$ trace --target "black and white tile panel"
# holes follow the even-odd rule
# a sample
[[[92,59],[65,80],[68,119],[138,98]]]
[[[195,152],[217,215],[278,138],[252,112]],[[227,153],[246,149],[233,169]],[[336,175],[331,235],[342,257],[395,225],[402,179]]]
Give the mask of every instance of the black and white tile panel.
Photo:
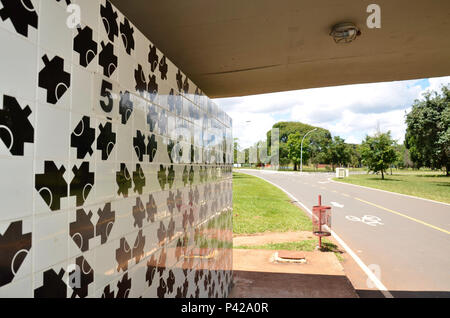
[[[231,119],[210,100],[122,14],[106,0],[0,0],[0,42],[4,44],[0,53],[0,222],[0,297],[226,297],[232,277],[231,261],[232,229],[232,188],[231,175],[232,153]],[[81,24],[75,28],[69,28],[66,23],[70,14],[66,9],[72,3],[81,7]]]

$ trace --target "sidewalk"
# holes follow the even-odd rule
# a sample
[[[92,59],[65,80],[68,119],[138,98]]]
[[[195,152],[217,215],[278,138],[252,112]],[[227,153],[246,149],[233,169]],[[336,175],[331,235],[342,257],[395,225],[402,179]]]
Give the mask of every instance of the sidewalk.
[[[276,263],[271,260],[276,250],[263,250],[233,249],[233,258],[234,286],[230,294],[230,298],[319,298],[325,297],[338,298],[354,298],[358,297],[341,264],[332,252],[301,252],[306,259],[306,264],[296,264]],[[284,236],[289,242],[307,234],[306,233],[272,233],[265,235],[247,236],[234,237],[234,246],[243,245],[259,245],[271,242]]]

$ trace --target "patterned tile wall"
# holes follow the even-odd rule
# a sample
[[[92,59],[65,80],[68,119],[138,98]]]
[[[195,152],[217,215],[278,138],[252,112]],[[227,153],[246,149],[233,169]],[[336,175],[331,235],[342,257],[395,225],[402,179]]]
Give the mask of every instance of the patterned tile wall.
[[[220,109],[124,16],[107,0],[0,0],[0,162],[0,297],[227,297],[232,276],[232,151],[231,118]],[[76,28],[68,28],[70,4],[80,5],[81,22]]]

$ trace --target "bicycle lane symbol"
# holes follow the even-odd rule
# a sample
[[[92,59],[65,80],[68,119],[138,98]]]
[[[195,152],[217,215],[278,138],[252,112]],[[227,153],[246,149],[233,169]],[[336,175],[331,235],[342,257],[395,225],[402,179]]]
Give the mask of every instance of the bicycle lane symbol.
[[[346,216],[346,218],[347,220],[355,222],[361,222],[367,225],[372,226],[383,225],[385,224],[381,222],[381,218],[371,215],[364,215],[362,218],[350,215]]]

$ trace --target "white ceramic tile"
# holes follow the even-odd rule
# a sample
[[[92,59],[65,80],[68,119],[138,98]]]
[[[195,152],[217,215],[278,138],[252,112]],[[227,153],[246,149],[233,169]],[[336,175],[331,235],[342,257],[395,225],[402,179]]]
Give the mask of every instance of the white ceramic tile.
[[[53,213],[36,217],[35,220],[35,227],[33,240],[34,262],[35,270],[38,271],[54,265],[68,259],[68,241],[69,237],[68,232],[68,212],[60,212],[58,213]]]
[[[116,82],[112,81],[108,78],[96,73],[94,76],[93,101],[93,109],[95,114],[104,118],[109,118],[113,120],[119,120],[119,112],[120,90],[119,86]]]
[[[39,18],[39,46],[47,51],[51,52],[61,57],[69,63],[71,63],[72,55],[73,41],[74,29],[68,27],[67,22],[69,15],[64,8],[55,1],[41,1],[41,12]]]
[[[34,191],[33,186],[33,162],[31,158],[19,158],[9,159],[0,157],[0,175],[3,175],[0,179],[0,199],[3,207],[0,211],[0,220],[5,220],[14,219],[31,215],[33,210],[33,195]]]
[[[100,18],[100,7],[99,0],[75,0],[72,2],[80,6],[81,11],[81,22],[87,25],[96,33],[98,33],[99,22]]]
[[[48,160],[67,160],[69,156],[70,136],[71,133],[70,128],[70,112],[46,104],[38,104],[38,109],[35,134],[36,138],[35,146],[36,150],[36,156]]]
[[[32,288],[32,276],[30,275],[22,279],[7,285],[0,287],[0,297],[3,298],[31,298],[33,297]]]
[[[95,186],[95,198],[96,202],[112,200],[115,196],[116,182],[116,168],[115,170],[116,165],[115,163],[103,162],[101,161],[96,163]]]
[[[30,42],[23,38],[19,37],[12,33],[0,28],[0,43],[5,43],[0,51],[0,83],[1,91],[12,96],[25,98],[27,100],[34,101],[36,96],[37,76],[37,47]]]
[[[94,92],[94,75],[82,67],[73,65],[72,70],[72,92],[71,111],[83,114],[84,115],[90,116],[94,114],[93,108]],[[96,95],[95,94],[95,98],[99,92],[95,91]]]
[[[127,162],[131,163],[133,160],[134,147],[133,146],[132,123],[131,125],[130,120],[127,125],[117,125],[117,145],[116,143],[117,151],[117,162]]]

